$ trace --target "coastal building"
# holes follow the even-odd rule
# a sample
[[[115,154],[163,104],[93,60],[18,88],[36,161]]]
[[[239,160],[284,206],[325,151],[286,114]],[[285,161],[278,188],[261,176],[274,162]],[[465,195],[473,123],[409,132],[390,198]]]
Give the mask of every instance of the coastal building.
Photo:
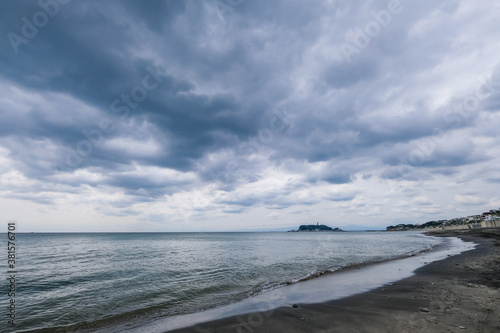
[[[486,212],[482,214],[483,220],[485,221],[489,221],[496,220],[500,219],[500,210],[491,210],[488,212]]]
[[[476,222],[480,222],[481,218],[481,215],[470,215],[472,216],[467,216],[466,218],[468,223]]]
[[[385,229],[388,231],[404,231],[408,230],[431,229],[439,228],[440,229],[472,229],[483,228],[500,227],[500,208],[499,208],[481,214],[454,218],[447,220],[431,221],[421,224],[399,224],[395,226],[389,226]]]

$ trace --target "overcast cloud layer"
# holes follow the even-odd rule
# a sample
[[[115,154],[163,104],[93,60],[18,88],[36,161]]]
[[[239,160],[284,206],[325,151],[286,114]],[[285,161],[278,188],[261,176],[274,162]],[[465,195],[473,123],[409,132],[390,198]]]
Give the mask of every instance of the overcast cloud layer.
[[[21,231],[169,231],[232,230],[285,227],[318,222],[338,227],[351,224],[382,226],[398,223],[414,223],[473,214],[500,207],[500,38],[500,4],[495,1],[258,1],[254,0],[208,1],[40,1],[0,1],[0,102],[0,205],[5,219],[17,219]]]

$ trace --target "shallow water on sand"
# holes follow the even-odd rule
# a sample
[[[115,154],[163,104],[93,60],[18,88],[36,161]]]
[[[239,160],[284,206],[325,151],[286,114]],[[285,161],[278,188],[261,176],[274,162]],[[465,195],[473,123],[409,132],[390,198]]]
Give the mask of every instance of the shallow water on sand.
[[[414,254],[438,244],[439,239],[412,232],[398,233],[376,232],[345,232],[341,233],[126,233],[104,234],[18,234],[18,240],[16,311],[16,331],[63,328],[91,331],[104,326],[107,332],[115,332],[160,318],[197,312],[250,298],[280,287],[316,277],[325,272],[337,270],[353,265],[385,261]],[[6,325],[6,321],[1,321],[0,331],[13,331]],[[0,307],[8,306],[4,297],[0,302]],[[3,262],[2,271],[8,271]]]
[[[210,310],[198,313],[169,317],[127,329],[123,332],[132,333],[148,332],[153,333],[161,333],[180,328],[193,326],[202,323],[238,315],[238,320],[241,325],[235,331],[252,331],[244,328],[253,323],[259,323],[265,317],[271,316],[277,307],[289,307],[295,304],[305,304],[320,303],[339,299],[366,292],[388,284],[394,285],[396,281],[412,276],[415,270],[427,264],[473,249],[476,244],[469,242],[465,242],[457,238],[444,238],[439,246],[414,256],[368,265],[359,266],[329,274],[324,275],[317,278],[285,286],[230,305],[223,306]]]

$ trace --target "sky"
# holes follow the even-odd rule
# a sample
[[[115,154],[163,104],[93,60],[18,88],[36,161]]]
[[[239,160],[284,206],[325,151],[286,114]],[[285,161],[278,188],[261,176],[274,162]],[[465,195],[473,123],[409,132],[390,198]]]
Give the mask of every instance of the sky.
[[[471,215],[500,207],[500,38],[500,5],[497,1],[443,0],[340,1],[256,0],[160,1],[96,1],[42,0],[38,1],[0,1],[0,207],[4,221],[17,220],[19,232],[224,231],[298,227],[302,224],[320,223],[335,227],[358,225],[374,228],[401,223],[415,223]]]

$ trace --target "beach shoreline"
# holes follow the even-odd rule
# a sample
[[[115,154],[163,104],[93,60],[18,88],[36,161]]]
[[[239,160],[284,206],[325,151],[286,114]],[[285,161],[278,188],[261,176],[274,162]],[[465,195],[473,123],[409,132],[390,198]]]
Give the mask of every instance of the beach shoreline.
[[[475,249],[438,261],[430,263],[416,270],[414,275],[393,283],[362,293],[336,300],[312,304],[298,304],[298,307],[280,307],[267,312],[254,312],[211,321],[192,326],[169,331],[178,333],[193,332],[338,332],[464,332],[491,332],[500,331],[500,320],[496,314],[500,313],[500,297],[498,291],[500,287],[500,229],[491,229],[434,231],[427,234],[439,237],[457,237],[477,244]]]

